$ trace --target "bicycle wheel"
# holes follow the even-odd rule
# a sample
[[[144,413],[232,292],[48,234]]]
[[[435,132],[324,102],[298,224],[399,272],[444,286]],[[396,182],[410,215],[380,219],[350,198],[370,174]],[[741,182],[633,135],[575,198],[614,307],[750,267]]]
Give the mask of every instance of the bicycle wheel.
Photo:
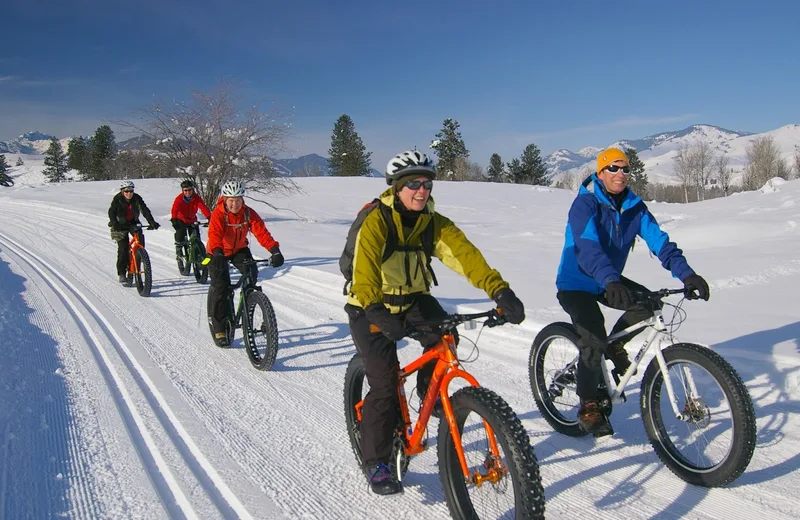
[[[204,259],[206,252],[202,242],[198,241],[195,247],[194,258],[194,275],[197,282],[204,285],[208,279],[208,267],[201,264],[203,259]]]
[[[344,386],[344,404],[346,424],[351,447],[359,467],[364,471],[364,465],[361,447],[360,421],[356,411],[356,405],[362,402],[369,390],[363,361],[360,355],[356,354],[350,361],[346,370]],[[402,480],[408,469],[410,458],[406,453],[405,446],[400,430],[403,426],[398,424],[398,430],[395,431],[393,441],[393,452],[392,459],[389,465],[392,472],[394,472],[398,480]]]
[[[247,353],[252,365],[259,370],[270,370],[276,358],[278,349],[278,328],[274,310],[267,296],[259,290],[255,289],[249,292],[246,297],[246,319],[243,323],[243,333]]]
[[[184,241],[180,247],[181,253],[180,255],[176,255],[176,259],[179,271],[181,275],[188,276],[190,273],[191,275],[192,265],[189,260],[189,245]]]
[[[544,519],[545,506],[544,492],[540,477],[538,463],[526,432],[516,415],[504,400],[492,391],[481,387],[467,387],[459,390],[453,395],[451,401],[470,477],[465,479],[458,458],[449,424],[445,421],[439,421],[438,450],[440,478],[451,515],[454,519],[497,518]],[[491,452],[486,424],[492,428],[499,453],[499,458]]]
[[[754,451],[757,435],[755,414],[749,393],[735,369],[716,352],[696,344],[679,343],[662,350],[669,375],[683,418],[676,418],[665,389],[663,375],[655,358],[649,365],[642,379],[640,404],[645,428],[655,452],[673,473],[687,482],[698,486],[715,487],[726,485],[737,479],[747,467]]]
[[[547,325],[536,337],[533,343],[529,359],[529,379],[532,392],[538,409],[546,421],[558,432],[569,436],[578,437],[588,434],[578,425],[577,414],[580,405],[580,400],[577,394],[577,365],[579,357],[579,351],[577,346],[578,336],[571,324],[560,322]]]
[[[148,297],[150,294],[152,286],[151,265],[148,253],[143,247],[136,250],[135,255],[138,269],[134,276],[134,278],[138,294],[144,297]]]
[[[366,386],[366,376],[362,358],[358,353],[351,358],[346,371],[344,385],[344,410],[347,430],[352,450],[356,459],[358,466],[363,469],[364,465],[362,457],[361,445],[360,422],[357,415],[356,409],[356,405],[362,401],[368,391],[368,386]]]

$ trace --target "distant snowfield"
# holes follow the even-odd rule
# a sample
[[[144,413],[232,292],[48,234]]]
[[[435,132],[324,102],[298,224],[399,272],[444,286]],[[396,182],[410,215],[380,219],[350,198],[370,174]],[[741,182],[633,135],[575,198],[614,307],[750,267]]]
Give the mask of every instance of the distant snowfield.
[[[168,211],[179,186],[175,180],[134,181],[162,228],[146,234],[155,278],[150,299],[116,283],[114,246],[106,226],[108,204],[117,190],[117,182],[42,184],[40,156],[24,156],[14,188],[0,188],[0,470],[0,518],[146,518],[448,518],[433,448],[412,460],[403,497],[381,498],[371,495],[351,453],[343,420],[342,389],[345,367],[354,352],[345,317],[337,262],[348,227],[358,209],[385,188],[382,179],[297,178],[303,192],[284,197],[265,196],[280,212],[254,202],[287,258],[284,268],[260,271],[261,285],[275,307],[280,329],[280,350],[273,371],[261,374],[250,367],[239,338],[232,349],[219,349],[210,341],[205,316],[206,288],[177,273]],[[800,286],[800,181],[791,181],[764,190],[690,205],[652,204],[652,210],[686,254],[690,264],[712,284],[711,302],[686,302],[688,317],[677,337],[709,345],[735,365],[751,392],[758,418],[758,446],[748,470],[729,488],[711,490],[687,485],[662,466],[647,441],[638,410],[638,388],[630,387],[628,403],[616,407],[612,419],[617,434],[600,440],[567,438],[554,432],[537,412],[527,381],[527,358],[532,340],[544,324],[567,318],[556,302],[554,280],[561,250],[566,214],[574,193],[540,187],[440,182],[433,188],[438,210],[454,220],[507,280],[525,303],[528,317],[523,324],[485,331],[479,340],[480,357],[468,367],[482,383],[505,398],[523,421],[540,462],[549,518],[556,518],[800,518],[800,503],[792,494],[800,482],[800,316],[797,303]],[[492,305],[485,295],[435,261],[440,286],[433,291],[449,310],[486,310]],[[640,242],[635,248],[625,274],[653,288],[680,286]],[[401,363],[419,354],[417,344],[403,343]],[[255,255],[268,254],[255,244]]]

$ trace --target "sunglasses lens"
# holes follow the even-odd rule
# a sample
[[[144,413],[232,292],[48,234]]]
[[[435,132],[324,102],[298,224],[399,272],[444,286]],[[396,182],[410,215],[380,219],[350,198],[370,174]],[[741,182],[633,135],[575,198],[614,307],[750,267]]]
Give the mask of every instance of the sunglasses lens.
[[[628,167],[620,167],[616,165],[612,165],[607,167],[608,171],[612,173],[616,173],[617,172],[621,169],[622,170],[624,174],[626,174],[630,173],[630,168]]]

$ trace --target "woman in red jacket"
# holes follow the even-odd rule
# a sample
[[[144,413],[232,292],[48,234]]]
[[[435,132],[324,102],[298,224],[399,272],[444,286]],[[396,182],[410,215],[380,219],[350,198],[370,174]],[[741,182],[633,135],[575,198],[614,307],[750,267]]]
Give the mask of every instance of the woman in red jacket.
[[[240,181],[229,181],[223,185],[220,199],[210,218],[207,249],[212,253],[209,272],[211,279],[208,295],[208,307],[211,311],[209,316],[215,335],[215,343],[219,346],[227,346],[228,342],[224,326],[230,317],[227,303],[230,293],[230,278],[228,270],[228,260],[241,272],[244,273],[244,260],[253,258],[248,246],[247,236],[251,231],[260,244],[271,253],[271,266],[276,267],[282,266],[284,259],[279,248],[279,243],[274,240],[261,218],[255,211],[244,204],[245,187]],[[257,268],[255,264],[249,264],[253,280],[257,280]]]
[[[183,243],[188,240],[188,233],[192,230],[192,226],[197,220],[196,215],[199,209],[208,220],[210,217],[210,211],[199,194],[195,193],[195,184],[190,180],[184,180],[181,184],[182,193],[177,196],[173,203],[171,213],[171,222],[175,232],[174,236],[176,253],[178,257],[183,255]]]

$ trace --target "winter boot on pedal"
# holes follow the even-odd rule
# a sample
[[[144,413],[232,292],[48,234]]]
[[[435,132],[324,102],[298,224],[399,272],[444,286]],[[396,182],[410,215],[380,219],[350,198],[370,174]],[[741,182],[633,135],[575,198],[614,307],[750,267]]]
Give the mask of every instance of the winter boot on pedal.
[[[391,495],[403,493],[403,486],[401,482],[397,480],[396,476],[387,465],[382,463],[366,467],[366,475],[372,492],[378,495]]]
[[[596,438],[608,435],[613,435],[614,431],[598,400],[587,400],[582,403],[578,413],[578,421],[580,428],[589,433],[593,434]]]

